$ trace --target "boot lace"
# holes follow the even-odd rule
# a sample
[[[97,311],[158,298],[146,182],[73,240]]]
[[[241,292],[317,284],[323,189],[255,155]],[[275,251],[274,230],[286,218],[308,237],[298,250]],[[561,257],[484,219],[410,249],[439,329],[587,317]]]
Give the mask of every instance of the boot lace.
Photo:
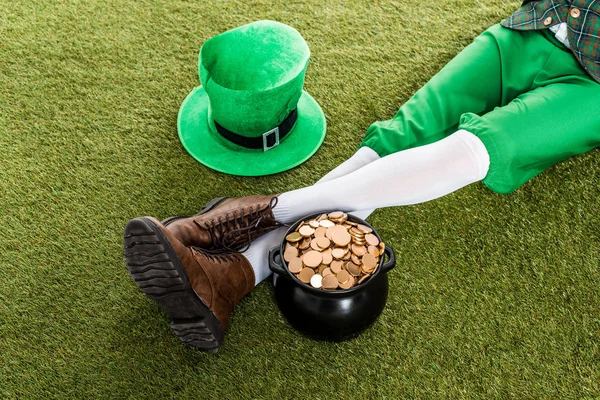
[[[233,210],[231,213],[224,216],[220,216],[215,220],[211,220],[212,224],[206,223],[204,226],[198,225],[209,232],[211,239],[211,246],[210,252],[214,254],[225,252],[244,252],[250,247],[252,240],[262,233],[275,229],[281,226],[288,226],[272,218],[272,209],[276,206],[278,199],[275,195],[266,206],[258,207],[251,206]]]

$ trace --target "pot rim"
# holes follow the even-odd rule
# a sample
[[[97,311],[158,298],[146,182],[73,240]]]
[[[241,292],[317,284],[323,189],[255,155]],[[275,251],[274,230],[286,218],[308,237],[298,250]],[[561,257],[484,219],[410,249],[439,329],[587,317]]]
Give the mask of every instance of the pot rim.
[[[324,290],[315,288],[299,280],[294,274],[290,272],[286,261],[283,257],[285,244],[287,243],[285,238],[289,234],[295,231],[296,227],[302,222],[315,218],[323,214],[328,214],[337,210],[333,210],[310,214],[299,219],[290,226],[286,232],[280,244],[280,248],[281,262],[284,269],[292,281],[300,285],[300,287],[311,292],[332,297],[336,297],[361,290],[367,287],[379,276],[383,269],[385,255],[383,254],[380,258],[376,272],[369,277],[366,281],[349,289]],[[378,238],[380,242],[384,242],[381,237],[374,227],[362,219],[348,212],[343,212],[348,215],[348,220],[367,226],[373,230],[373,234]]]

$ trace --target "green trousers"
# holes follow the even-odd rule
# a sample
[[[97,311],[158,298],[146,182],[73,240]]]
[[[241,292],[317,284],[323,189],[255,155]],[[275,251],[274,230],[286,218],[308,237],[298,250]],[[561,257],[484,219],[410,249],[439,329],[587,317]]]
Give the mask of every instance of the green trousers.
[[[460,129],[464,129],[481,138],[490,156],[490,168],[483,182],[490,189],[499,193],[510,193],[536,175],[565,158],[586,152],[600,145],[600,85],[589,76],[568,49],[561,44],[547,31],[514,31],[496,24],[480,35],[406,102],[391,120],[376,122],[370,126],[361,145],[371,147],[382,157],[395,152],[435,142]]]

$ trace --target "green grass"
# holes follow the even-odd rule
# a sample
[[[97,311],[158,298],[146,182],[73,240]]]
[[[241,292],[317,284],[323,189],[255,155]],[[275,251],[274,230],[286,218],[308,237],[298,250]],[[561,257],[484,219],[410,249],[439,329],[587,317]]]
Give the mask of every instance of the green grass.
[[[359,398],[543,398],[572,399],[600,397],[600,190],[599,151],[564,161],[508,196],[496,195],[479,183],[431,203],[377,211],[369,220],[398,253],[398,264],[390,274],[391,290],[388,305],[378,322],[356,340],[337,344],[312,342],[290,329],[275,305],[271,283],[260,284],[236,309],[225,343],[217,355],[200,353],[180,344],[169,328],[166,316],[135,287],[124,266],[120,235],[127,220],[139,215],[165,216],[196,212],[203,203],[216,196],[279,192],[308,185],[354,153],[369,123],[390,118],[399,106],[479,33],[517,8],[519,1],[484,0],[416,1],[124,1],[1,1],[0,21],[0,331],[0,398],[191,398],[195,399],[272,398],[350,399]],[[301,167],[275,176],[256,178],[230,177],[204,168],[185,153],[176,136],[176,117],[181,101],[197,83],[197,52],[204,41],[215,34],[257,19],[273,19],[295,26],[308,41],[312,54],[305,87],[321,105],[328,119],[328,135],[320,151]]]

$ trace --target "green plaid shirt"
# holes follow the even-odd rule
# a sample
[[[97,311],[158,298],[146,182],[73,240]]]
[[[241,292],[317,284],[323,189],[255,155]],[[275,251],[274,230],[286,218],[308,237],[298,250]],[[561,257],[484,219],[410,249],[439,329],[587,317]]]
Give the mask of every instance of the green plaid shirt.
[[[509,17],[500,23],[505,27],[518,30],[542,30],[566,21],[568,28],[568,39],[573,53],[585,70],[596,80],[600,83],[600,0],[530,0],[524,2],[523,6]]]

